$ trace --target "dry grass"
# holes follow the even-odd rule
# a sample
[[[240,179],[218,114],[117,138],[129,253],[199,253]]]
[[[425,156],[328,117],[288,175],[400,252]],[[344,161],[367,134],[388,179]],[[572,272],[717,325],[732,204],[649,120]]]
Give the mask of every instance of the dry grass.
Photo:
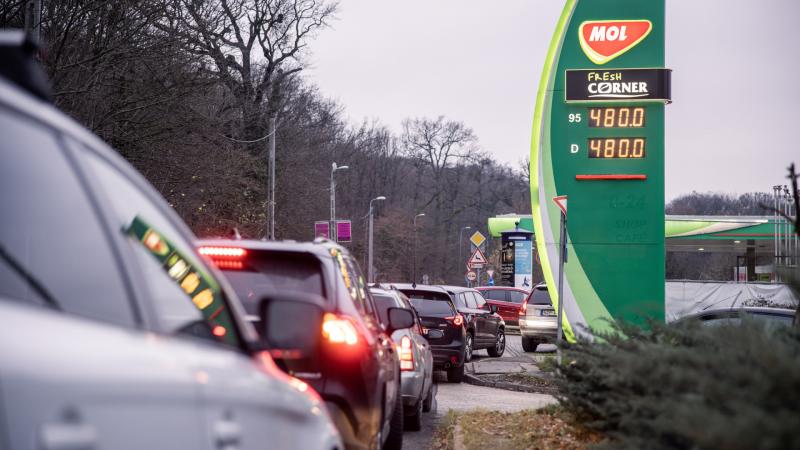
[[[480,410],[456,414],[450,412],[435,436],[431,450],[452,449],[452,434],[456,419],[459,423],[464,437],[464,443],[469,450],[487,449],[500,450],[535,449],[547,450],[580,449],[601,441],[603,436],[578,426],[573,417],[560,407],[556,406],[541,409],[510,413]]]

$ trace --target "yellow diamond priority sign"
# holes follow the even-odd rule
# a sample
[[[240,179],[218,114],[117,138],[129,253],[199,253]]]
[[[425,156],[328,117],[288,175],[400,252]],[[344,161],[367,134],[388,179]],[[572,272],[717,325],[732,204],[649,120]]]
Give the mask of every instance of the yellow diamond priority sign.
[[[485,242],[486,238],[480,231],[476,231],[470,238],[470,240],[475,247],[479,247]]]

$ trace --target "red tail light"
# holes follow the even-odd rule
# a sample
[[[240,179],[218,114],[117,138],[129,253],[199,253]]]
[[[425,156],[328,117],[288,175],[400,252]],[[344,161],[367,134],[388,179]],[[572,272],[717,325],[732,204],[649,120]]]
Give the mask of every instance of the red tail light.
[[[527,302],[527,298],[523,303],[519,311],[518,312],[519,315],[525,315],[526,313],[528,301]]]
[[[463,317],[460,313],[455,316],[449,317],[444,318],[447,320],[454,324],[454,325],[459,326],[463,325],[464,322]]]
[[[400,367],[401,371],[413,371],[415,366],[413,354],[412,345],[411,339],[407,336],[403,336],[398,350],[399,350]]]
[[[326,313],[323,319],[322,330],[322,337],[332,343],[352,346],[357,344],[359,340],[358,331],[354,323],[349,319],[345,317],[340,317],[331,313]]]
[[[205,256],[208,256],[214,259],[240,259],[246,256],[247,252],[245,249],[237,247],[206,246],[202,246],[198,248],[198,253]]]

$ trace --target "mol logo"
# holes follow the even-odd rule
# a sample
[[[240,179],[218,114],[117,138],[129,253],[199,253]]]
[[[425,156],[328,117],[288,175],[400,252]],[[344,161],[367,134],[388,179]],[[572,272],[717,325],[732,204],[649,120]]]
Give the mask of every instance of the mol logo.
[[[579,30],[579,40],[582,49],[589,59],[596,64],[601,65],[606,63],[626,52],[645,39],[652,29],[652,23],[648,20],[605,20],[603,21],[586,21],[581,24]]]

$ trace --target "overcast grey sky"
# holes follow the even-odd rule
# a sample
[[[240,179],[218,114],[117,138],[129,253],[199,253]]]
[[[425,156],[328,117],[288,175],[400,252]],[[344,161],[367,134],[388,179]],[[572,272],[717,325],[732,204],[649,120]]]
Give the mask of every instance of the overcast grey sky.
[[[534,101],[545,54],[564,0],[507,0],[494,2],[469,0],[342,0],[333,28],[323,31],[313,44],[307,77],[321,88],[322,93],[341,102],[351,120],[377,119],[397,132],[404,117],[443,116],[463,122],[475,130],[483,148],[505,163],[516,166],[529,152]],[[800,101],[800,54],[796,27],[800,14],[800,0],[667,0],[667,67],[673,68],[673,104],[667,106],[666,171],[666,200],[693,190],[729,192],[769,191],[774,183],[785,183],[785,169],[790,161],[800,163],[800,123],[797,112]]]

